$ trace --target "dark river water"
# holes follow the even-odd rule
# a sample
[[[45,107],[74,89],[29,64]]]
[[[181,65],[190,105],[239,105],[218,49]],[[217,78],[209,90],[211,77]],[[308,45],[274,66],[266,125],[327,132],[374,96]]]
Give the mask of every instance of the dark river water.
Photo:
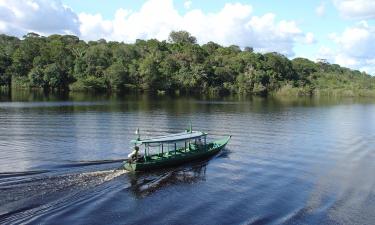
[[[172,97],[151,97],[146,95],[104,96],[69,95],[61,96],[45,95],[38,93],[21,93],[10,95],[2,93],[0,100],[0,224],[203,224],[375,224],[375,99],[335,99],[313,98],[292,99],[227,97],[223,98]],[[135,137],[134,131],[139,128],[142,137],[179,132],[187,128],[190,120],[195,130],[208,131],[210,139],[233,135],[225,150],[211,160],[153,172],[132,174],[122,170],[116,170],[131,151],[129,141]]]

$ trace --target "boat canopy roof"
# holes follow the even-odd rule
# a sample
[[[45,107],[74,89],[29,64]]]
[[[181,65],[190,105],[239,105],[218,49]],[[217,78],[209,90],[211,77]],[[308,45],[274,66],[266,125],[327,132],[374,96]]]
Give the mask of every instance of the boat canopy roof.
[[[184,132],[173,134],[162,136],[152,138],[141,140],[132,140],[132,143],[139,144],[157,143],[172,142],[180,141],[185,140],[193,139],[208,135],[206,133],[199,131],[192,131],[190,132]]]

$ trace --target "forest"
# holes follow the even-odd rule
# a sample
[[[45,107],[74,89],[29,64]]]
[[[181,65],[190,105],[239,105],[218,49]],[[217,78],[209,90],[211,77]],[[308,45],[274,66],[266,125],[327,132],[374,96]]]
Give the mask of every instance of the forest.
[[[43,89],[47,91],[83,91],[106,92],[131,92],[176,93],[228,94],[271,95],[333,95],[356,96],[375,96],[375,77],[360,71],[348,69],[322,60],[316,63],[304,58],[296,58],[292,60],[276,52],[266,53],[260,53],[254,52],[252,47],[241,48],[235,45],[222,46],[212,41],[199,46],[195,37],[185,31],[172,31],[167,41],[159,41],[155,39],[145,40],[137,40],[133,44],[103,40],[85,42],[74,35],[53,35],[46,37],[34,33],[30,33],[21,38],[0,34],[0,84],[1,88]]]

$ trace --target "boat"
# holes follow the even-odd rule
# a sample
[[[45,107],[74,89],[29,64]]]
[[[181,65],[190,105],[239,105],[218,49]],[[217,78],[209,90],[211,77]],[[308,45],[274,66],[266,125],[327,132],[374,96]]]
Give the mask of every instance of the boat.
[[[161,168],[177,166],[190,162],[209,158],[222,150],[230,140],[231,136],[228,136],[224,138],[207,143],[207,133],[200,131],[193,131],[191,127],[183,132],[150,138],[141,140],[138,128],[136,132],[138,136],[137,140],[132,140],[131,143],[134,144],[134,151],[128,155],[128,160],[123,162],[123,168],[129,171],[148,171]],[[142,147],[143,154],[140,153]]]

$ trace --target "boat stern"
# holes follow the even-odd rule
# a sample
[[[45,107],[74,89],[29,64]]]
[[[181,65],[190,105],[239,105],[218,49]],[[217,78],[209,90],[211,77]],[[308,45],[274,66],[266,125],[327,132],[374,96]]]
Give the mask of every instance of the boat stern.
[[[128,171],[136,171],[136,165],[138,164],[127,161],[124,161],[123,166],[124,169]]]

